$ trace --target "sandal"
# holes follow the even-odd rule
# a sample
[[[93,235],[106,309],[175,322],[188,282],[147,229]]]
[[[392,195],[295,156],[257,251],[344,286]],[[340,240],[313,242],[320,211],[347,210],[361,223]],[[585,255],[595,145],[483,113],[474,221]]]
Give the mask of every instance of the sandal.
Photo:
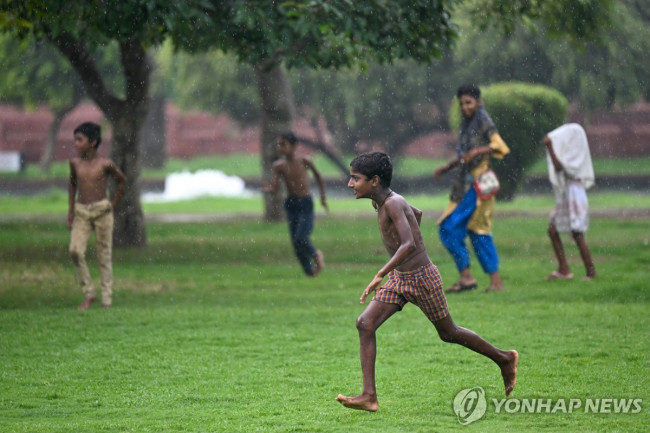
[[[472,290],[476,289],[477,285],[477,281],[466,285],[462,284],[459,280],[450,287],[444,291],[447,293],[455,293],[459,292]]]
[[[563,274],[558,271],[554,270],[546,277],[547,282],[548,281],[558,279],[570,280],[574,277],[572,273],[564,274]]]

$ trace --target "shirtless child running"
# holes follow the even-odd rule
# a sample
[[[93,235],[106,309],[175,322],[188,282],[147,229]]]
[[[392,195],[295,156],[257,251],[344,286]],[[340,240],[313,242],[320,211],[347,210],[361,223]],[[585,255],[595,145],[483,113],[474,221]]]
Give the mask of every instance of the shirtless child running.
[[[409,301],[418,306],[434,325],[441,339],[446,342],[460,344],[491,359],[499,366],[504,383],[506,396],[510,394],[515,386],[518,360],[518,352],[514,350],[505,351],[494,347],[472,331],[456,325],[451,318],[442,288],[442,280],[437,268],[428,257],[419,226],[422,212],[408,204],[403,197],[391,190],[392,166],[390,158],[384,152],[370,152],[358,156],[350,163],[350,179],[347,186],[354,191],[355,198],[370,198],[378,214],[378,222],[383,243],[390,256],[389,261],[381,268],[361,295],[360,302],[364,303],[368,295],[374,291],[375,296],[356,321],[360,342],[360,352],[363,381],[362,393],[355,396],[338,395],[336,399],[345,407],[375,412],[379,407],[375,385],[376,329]],[[382,280],[387,274],[389,280],[382,286]]]
[[[284,205],[287,216],[292,244],[296,255],[306,275],[312,277],[318,275],[324,267],[324,261],[322,252],[314,247],[310,239],[310,235],[313,229],[314,219],[314,206],[311,194],[309,175],[307,169],[311,170],[320,190],[321,204],[327,210],[326,194],[322,178],[309,156],[296,154],[297,138],[292,132],[281,134],[277,141],[277,150],[283,157],[273,164],[273,177],[271,183],[263,186],[263,190],[267,192],[276,192],[280,178],[285,182],[288,195],[285,200]]]
[[[71,231],[69,251],[78,276],[78,280],[85,297],[77,309],[86,311],[96,299],[96,295],[85,258],[87,243],[94,229],[96,235],[97,254],[101,283],[101,306],[108,309],[112,303],[112,257],[113,211],[125,188],[126,178],[111,160],[97,155],[97,149],[101,142],[101,130],[99,125],[87,121],[74,129],[74,142],[78,155],[70,160],[69,206],[67,224]],[[118,184],[111,202],[106,197],[106,189],[109,176],[113,176]]]

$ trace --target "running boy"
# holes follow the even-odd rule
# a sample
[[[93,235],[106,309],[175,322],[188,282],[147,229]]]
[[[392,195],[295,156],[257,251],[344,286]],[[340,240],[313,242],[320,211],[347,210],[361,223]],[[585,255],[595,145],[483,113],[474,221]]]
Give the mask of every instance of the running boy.
[[[376,332],[379,326],[410,301],[418,306],[434,325],[441,339],[446,342],[460,344],[493,360],[500,368],[505,387],[505,394],[509,395],[515,387],[518,357],[518,352],[514,350],[506,351],[495,348],[472,331],[456,325],[451,318],[442,288],[442,280],[437,268],[428,257],[419,226],[422,212],[407,203],[403,197],[391,190],[392,166],[390,158],[384,152],[373,152],[360,155],[351,162],[348,187],[352,189],[356,198],[370,198],[378,214],[378,221],[383,243],[390,256],[389,261],[380,269],[361,295],[360,302],[364,303],[368,295],[374,291],[374,297],[356,322],[360,340],[360,352],[363,381],[362,394],[350,397],[339,394],[335,399],[348,408],[372,411],[379,409],[375,384]],[[389,280],[382,286],[382,280],[387,274]]]
[[[297,138],[292,132],[282,134],[278,139],[277,144],[278,151],[283,157],[274,163],[272,183],[263,187],[265,192],[276,192],[280,177],[285,181],[288,195],[285,200],[284,205],[287,216],[292,244],[296,255],[306,275],[314,277],[320,273],[324,267],[324,261],[322,252],[314,247],[310,239],[310,235],[313,229],[314,217],[314,206],[311,194],[310,183],[307,169],[312,171],[321,193],[321,204],[327,211],[327,205],[324,185],[320,174],[308,156],[296,154]]]
[[[69,206],[67,224],[71,231],[69,251],[77,273],[79,283],[84,294],[84,301],[78,306],[78,310],[86,310],[97,299],[85,258],[87,243],[93,230],[96,234],[97,254],[101,283],[101,306],[108,309],[112,304],[112,259],[113,211],[125,188],[126,178],[110,159],[98,156],[97,149],[101,142],[101,130],[98,124],[87,122],[78,126],[74,131],[74,143],[79,156],[70,159]],[[106,190],[109,175],[114,177],[117,187],[112,200],[106,199]]]

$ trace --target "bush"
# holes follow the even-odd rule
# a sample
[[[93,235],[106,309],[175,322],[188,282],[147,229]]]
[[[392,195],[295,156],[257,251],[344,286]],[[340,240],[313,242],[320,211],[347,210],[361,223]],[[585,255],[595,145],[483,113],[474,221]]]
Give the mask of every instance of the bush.
[[[526,170],[545,154],[540,141],[546,133],[566,122],[568,102],[564,96],[556,90],[545,86],[514,82],[491,85],[481,89],[481,95],[486,109],[495,123],[501,136],[511,149],[511,153],[502,160],[493,159],[492,167],[500,179],[501,189],[496,199],[509,201],[513,199]],[[453,129],[458,131],[460,127],[461,114],[456,102],[450,112],[449,122]]]

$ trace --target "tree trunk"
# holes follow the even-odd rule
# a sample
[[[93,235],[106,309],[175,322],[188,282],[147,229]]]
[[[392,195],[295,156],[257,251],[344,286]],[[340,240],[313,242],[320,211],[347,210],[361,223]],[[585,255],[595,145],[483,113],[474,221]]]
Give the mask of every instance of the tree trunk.
[[[167,160],[166,137],[166,125],[165,108],[166,100],[164,94],[160,93],[154,95],[150,98],[149,111],[142,130],[141,160],[143,168],[163,168]]]
[[[295,113],[293,97],[286,72],[282,64],[276,64],[271,67],[263,64],[255,67],[258,86],[262,103],[262,123],[261,146],[263,177],[263,181],[270,182],[272,178],[272,165],[278,158],[276,147],[276,138],[281,134],[291,130],[291,122]],[[283,219],[282,199],[284,190],[280,190],[274,194],[265,193],[264,197],[265,203],[265,213],[264,217],[266,221],[279,221]]]
[[[130,116],[126,114],[112,122],[113,130],[113,137],[111,145],[111,158],[125,175],[127,179],[126,187],[122,196],[115,209],[114,231],[113,242],[116,247],[138,247],[146,245],[146,231],[140,198],[141,194],[140,179],[141,168],[138,142],[143,120],[137,121],[134,116]],[[115,186],[113,182],[109,188],[112,196]],[[142,106],[137,108],[141,110]]]
[[[121,59],[126,80],[126,98],[117,110],[113,110],[114,106],[109,104],[105,111],[111,120],[113,127],[113,140],[111,150],[111,157],[128,179],[124,193],[115,210],[114,243],[115,247],[141,247],[146,245],[146,228],[140,198],[141,194],[140,177],[141,172],[140,151],[140,141],[142,129],[149,110],[149,100],[148,96],[151,73],[151,65],[147,53],[138,40],[131,40],[120,44]]]
[[[39,161],[39,166],[42,171],[49,171],[51,165],[54,157],[54,153],[58,134],[63,119],[73,107],[67,106],[62,109],[54,111],[54,118],[49,127],[44,151]]]

